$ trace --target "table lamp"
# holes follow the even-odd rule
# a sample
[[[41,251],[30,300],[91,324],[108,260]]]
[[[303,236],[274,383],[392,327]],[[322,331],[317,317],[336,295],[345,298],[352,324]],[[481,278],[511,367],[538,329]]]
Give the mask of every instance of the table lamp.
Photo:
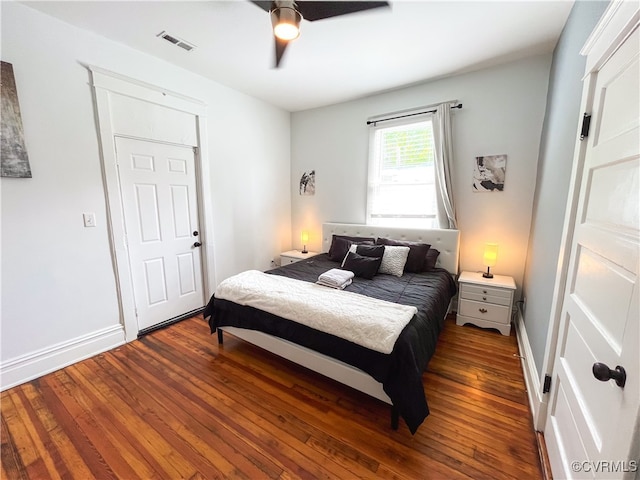
[[[302,231],[301,236],[301,240],[303,244],[303,248],[301,252],[302,254],[308,253],[308,251],[306,247],[306,245],[309,239],[309,235],[307,231]]]
[[[493,278],[493,274],[490,272],[490,268],[496,265],[497,258],[498,244],[492,243],[486,243],[484,250],[483,263],[487,268],[487,272],[483,273],[483,277],[488,278]]]

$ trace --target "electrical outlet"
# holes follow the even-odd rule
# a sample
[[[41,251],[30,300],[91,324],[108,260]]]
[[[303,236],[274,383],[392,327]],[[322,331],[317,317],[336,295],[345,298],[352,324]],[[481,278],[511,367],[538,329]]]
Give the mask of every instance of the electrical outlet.
[[[86,227],[95,227],[96,225],[96,221],[95,214],[93,213],[83,213],[83,219],[85,228]]]

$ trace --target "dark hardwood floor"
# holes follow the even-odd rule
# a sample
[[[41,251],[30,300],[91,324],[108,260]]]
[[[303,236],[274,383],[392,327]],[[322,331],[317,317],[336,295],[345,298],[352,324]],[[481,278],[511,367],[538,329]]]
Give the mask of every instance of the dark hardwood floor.
[[[2,393],[1,430],[1,474],[4,479],[26,478],[131,479],[297,478],[500,479],[541,479],[542,475],[525,390],[515,338],[469,326],[455,326],[454,317],[448,319],[436,353],[423,377],[431,414],[413,437],[401,420],[399,431],[390,430],[389,406],[225,334],[225,345],[219,348],[202,317],[195,317],[155,332],[146,337]]]

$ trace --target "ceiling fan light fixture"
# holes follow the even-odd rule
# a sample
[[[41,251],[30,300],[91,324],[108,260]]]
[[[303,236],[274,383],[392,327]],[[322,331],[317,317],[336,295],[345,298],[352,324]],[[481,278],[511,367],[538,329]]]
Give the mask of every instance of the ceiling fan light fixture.
[[[271,10],[271,17],[274,35],[283,40],[289,41],[298,38],[300,34],[300,24],[302,17],[300,13],[295,8],[289,7],[278,7]]]

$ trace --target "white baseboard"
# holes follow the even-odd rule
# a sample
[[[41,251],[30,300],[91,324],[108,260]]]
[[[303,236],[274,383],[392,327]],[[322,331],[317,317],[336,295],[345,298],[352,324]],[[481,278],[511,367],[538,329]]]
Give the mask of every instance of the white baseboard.
[[[16,386],[116,347],[125,343],[125,337],[123,325],[115,325],[77,338],[14,358],[4,362],[0,366],[0,391]]]
[[[520,305],[519,305],[515,316],[516,336],[521,357],[521,361],[527,393],[533,419],[534,428],[538,431],[542,431],[538,423],[544,402],[542,396],[542,391],[539,378],[525,326],[524,319]]]

